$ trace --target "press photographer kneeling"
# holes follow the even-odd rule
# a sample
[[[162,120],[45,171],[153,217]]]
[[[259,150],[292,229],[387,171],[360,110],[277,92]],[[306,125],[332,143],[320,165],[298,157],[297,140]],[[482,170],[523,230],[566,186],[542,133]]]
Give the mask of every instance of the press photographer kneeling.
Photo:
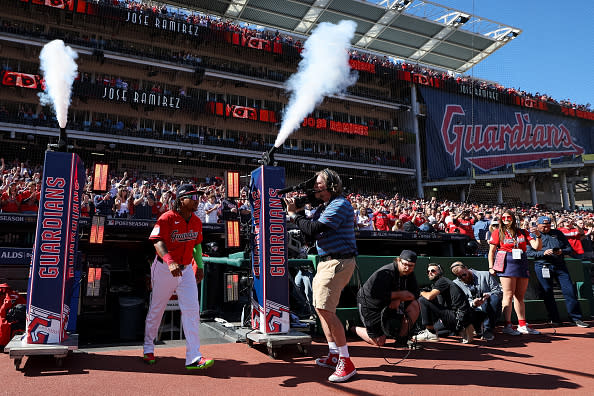
[[[420,307],[418,302],[419,290],[414,272],[417,257],[416,253],[410,250],[403,250],[399,257],[395,258],[393,262],[382,267],[373,273],[359,290],[357,297],[360,317],[365,327],[353,327],[349,330],[355,331],[358,336],[371,345],[384,346],[387,337],[395,338],[397,346],[406,346],[414,325],[420,313]]]

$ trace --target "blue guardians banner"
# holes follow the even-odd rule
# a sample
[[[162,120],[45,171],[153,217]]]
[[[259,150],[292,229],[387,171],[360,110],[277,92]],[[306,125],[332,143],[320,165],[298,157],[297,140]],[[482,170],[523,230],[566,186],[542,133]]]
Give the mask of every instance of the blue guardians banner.
[[[284,167],[260,166],[251,173],[250,200],[252,211],[252,268],[253,280],[251,322],[252,329],[258,330],[263,334],[288,332],[290,328],[289,301],[288,260],[286,245],[287,241],[286,222],[286,216],[280,198],[277,194],[278,189],[285,188],[285,178]]]
[[[426,129],[426,149],[428,178],[433,180],[451,177],[471,176],[472,172],[483,173],[502,170],[510,166],[537,166],[539,161],[547,161],[542,164],[548,167],[548,161],[568,160],[585,153],[592,153],[592,135],[594,131],[594,122],[587,120],[557,115],[538,110],[530,109],[489,101],[485,99],[452,93],[423,86],[418,86],[427,108]]]
[[[78,226],[81,193],[85,184],[85,168],[77,154],[47,151],[45,157],[35,243],[30,270],[27,309],[27,333],[26,342],[30,344],[54,344],[63,342],[66,337],[65,330],[68,326],[72,291],[74,287],[74,272],[77,261],[78,235]]]

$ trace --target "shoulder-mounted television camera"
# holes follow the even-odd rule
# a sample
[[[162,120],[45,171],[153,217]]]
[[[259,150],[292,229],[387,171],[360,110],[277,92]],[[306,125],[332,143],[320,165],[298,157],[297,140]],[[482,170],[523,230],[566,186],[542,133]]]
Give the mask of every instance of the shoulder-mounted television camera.
[[[304,208],[307,203],[311,203],[312,207],[316,207],[320,205],[323,201],[315,197],[315,192],[314,187],[317,176],[317,174],[309,179],[297,185],[290,186],[279,190],[278,193],[279,195],[297,191],[307,194],[304,196],[296,197],[294,200],[296,208],[300,209]],[[286,202],[283,200],[281,200],[284,209],[286,212]]]

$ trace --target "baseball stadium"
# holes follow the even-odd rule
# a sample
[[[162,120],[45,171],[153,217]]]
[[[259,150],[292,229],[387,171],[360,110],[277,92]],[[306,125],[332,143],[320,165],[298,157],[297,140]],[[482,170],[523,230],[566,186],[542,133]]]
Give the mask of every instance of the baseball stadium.
[[[0,15],[0,308],[0,366],[6,380],[5,391],[114,393],[151,394],[171,391],[166,384],[179,385],[178,392],[298,393],[326,390],[360,395],[471,393],[583,393],[594,385],[594,373],[586,355],[592,340],[594,229],[594,111],[589,105],[526,91],[474,76],[475,67],[492,55],[508,52],[524,30],[470,11],[421,0],[3,0]]]

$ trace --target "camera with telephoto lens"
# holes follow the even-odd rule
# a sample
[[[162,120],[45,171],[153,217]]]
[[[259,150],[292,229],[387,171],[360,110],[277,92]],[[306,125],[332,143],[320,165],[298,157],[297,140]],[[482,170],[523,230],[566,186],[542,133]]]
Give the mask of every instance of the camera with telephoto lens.
[[[312,207],[316,207],[320,205],[323,201],[316,198],[315,195],[316,192],[313,187],[314,187],[317,176],[318,175],[314,175],[313,177],[297,185],[287,187],[278,191],[278,195],[296,191],[303,192],[307,195],[294,198],[295,207],[296,207],[298,212],[299,211],[304,208],[307,203],[311,203]],[[286,202],[283,198],[281,202],[285,211],[287,210],[287,206]]]

